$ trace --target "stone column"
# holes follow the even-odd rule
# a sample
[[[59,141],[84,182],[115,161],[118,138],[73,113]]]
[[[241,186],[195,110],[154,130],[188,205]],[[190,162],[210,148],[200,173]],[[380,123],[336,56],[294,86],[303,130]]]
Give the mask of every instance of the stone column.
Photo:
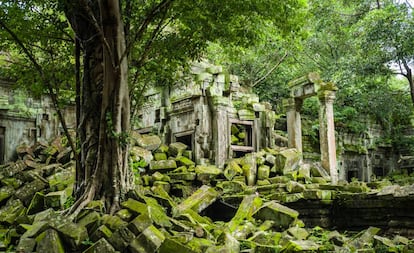
[[[288,147],[291,148],[295,148],[300,152],[302,153],[302,138],[301,121],[301,117],[300,113],[303,101],[302,99],[289,98],[289,99],[284,100],[284,105],[286,109],[287,121],[288,143]]]
[[[320,138],[321,162],[324,169],[328,171],[331,177],[332,183],[336,184],[338,181],[338,176],[336,156],[336,150],[335,135],[334,122],[333,103],[335,99],[335,90],[330,90],[322,89],[318,94],[320,103],[319,120],[320,128],[319,126]]]
[[[221,97],[212,97],[212,111],[213,121],[212,128],[213,136],[212,140],[214,144],[214,149],[215,165],[219,168],[224,168],[224,165],[228,157],[229,149],[229,140],[228,138],[230,130],[228,122],[228,116],[227,112],[228,102]]]

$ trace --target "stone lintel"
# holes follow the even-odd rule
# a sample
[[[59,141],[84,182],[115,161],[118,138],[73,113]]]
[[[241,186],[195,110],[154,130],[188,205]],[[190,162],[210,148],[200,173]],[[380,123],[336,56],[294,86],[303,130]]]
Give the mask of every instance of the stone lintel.
[[[303,99],[316,95],[322,83],[322,81],[320,78],[319,74],[315,72],[311,72],[306,75],[296,79],[288,83],[288,85],[291,90],[291,96],[295,98],[299,98]]]

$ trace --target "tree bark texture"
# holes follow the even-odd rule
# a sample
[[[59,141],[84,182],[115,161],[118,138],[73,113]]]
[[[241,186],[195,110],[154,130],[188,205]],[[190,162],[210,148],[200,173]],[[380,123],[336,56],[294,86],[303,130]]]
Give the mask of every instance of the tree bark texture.
[[[412,71],[409,65],[406,60],[402,60],[403,65],[406,72],[404,75],[406,77],[409,84],[411,100],[413,105],[414,105],[414,83],[412,73]]]
[[[92,200],[104,200],[106,212],[112,213],[119,208],[119,202],[132,185],[132,178],[128,164],[128,148],[127,137],[129,132],[130,112],[130,107],[127,78],[128,67],[126,57],[124,57],[126,48],[124,29],[120,9],[119,0],[96,0],[92,1],[79,0],[66,2],[66,14],[81,45],[83,54],[83,78],[80,93],[80,104],[78,128],[80,147],[80,163],[76,170],[76,182],[74,192],[76,200],[69,213],[75,214]]]

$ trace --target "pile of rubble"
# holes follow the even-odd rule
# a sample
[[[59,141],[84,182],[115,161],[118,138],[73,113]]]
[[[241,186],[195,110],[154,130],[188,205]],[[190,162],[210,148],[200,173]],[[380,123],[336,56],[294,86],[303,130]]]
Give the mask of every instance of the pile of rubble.
[[[307,228],[301,218],[300,213],[286,205],[301,199],[311,199],[329,202],[333,200],[339,189],[350,192],[365,192],[370,189],[361,182],[334,186],[329,184],[329,176],[318,165],[301,165],[298,153],[292,149],[268,149],[230,160],[223,170],[208,164],[198,165],[191,159],[191,152],[184,143],[173,143],[167,146],[162,144],[156,136],[139,136],[135,137],[136,145],[131,148],[131,164],[137,176],[136,188],[121,205],[121,209],[113,216],[104,214],[102,201],[93,201],[73,220],[60,214],[72,203],[71,193],[74,180],[74,163],[70,159],[70,152],[59,138],[49,145],[38,143],[32,147],[22,146],[18,148],[19,159],[14,163],[3,165],[0,171],[0,238],[0,251],[33,252],[134,252],[144,253],[157,252],[161,253],[242,252],[357,252],[408,252],[413,249],[414,243],[404,236],[383,237],[379,228],[372,227],[352,235],[319,227]]]

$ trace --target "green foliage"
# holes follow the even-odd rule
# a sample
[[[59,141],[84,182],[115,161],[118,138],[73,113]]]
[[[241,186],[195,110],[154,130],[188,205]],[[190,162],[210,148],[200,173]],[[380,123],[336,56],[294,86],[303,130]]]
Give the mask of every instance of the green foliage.
[[[0,8],[0,51],[4,59],[0,64],[0,76],[5,79],[13,80],[17,86],[29,91],[34,95],[40,96],[45,93],[46,87],[46,82],[51,85],[55,93],[64,90],[71,90],[74,84],[74,77],[72,73],[74,68],[73,51],[73,36],[66,19],[61,11],[59,11],[57,3],[53,1],[30,0],[28,1],[0,1]],[[63,107],[68,100],[65,94],[65,99],[60,100]],[[10,32],[14,33],[14,37]]]
[[[73,196],[71,195],[70,197],[69,195],[64,204],[64,209],[68,209],[74,204],[75,200]]]
[[[94,244],[94,242],[88,238],[87,239],[81,242],[81,244],[86,246],[90,246]]]
[[[268,1],[248,0],[241,3],[237,0],[220,1],[214,0],[209,1],[203,0],[184,1],[175,1],[165,13],[163,19],[156,17],[154,26],[150,26],[141,41],[133,41],[133,47],[130,53],[130,81],[134,103],[138,107],[142,102],[141,96],[149,84],[167,86],[175,82],[181,75],[176,73],[185,70],[188,66],[189,61],[201,58],[210,58],[214,63],[230,66],[230,70],[244,76],[243,72],[246,68],[239,67],[233,64],[240,61],[240,66],[249,64],[255,57],[260,56],[264,66],[267,62],[266,56],[261,56],[254,48],[261,48],[262,53],[276,44],[270,41],[279,41],[283,38],[296,36],[301,33],[301,27],[305,20],[306,0]],[[147,1],[143,7],[141,3],[132,3],[131,9],[132,17],[128,20],[131,24],[135,21],[134,27],[142,23],[142,17],[148,17],[150,12],[157,1]],[[272,48],[273,55],[268,54],[267,58],[272,58],[272,62],[278,59],[278,54],[284,54]],[[163,27],[155,36],[151,36],[159,26]],[[136,31],[131,30],[128,36],[133,38]],[[149,41],[152,47],[146,47]],[[141,58],[144,53],[146,58]]]

